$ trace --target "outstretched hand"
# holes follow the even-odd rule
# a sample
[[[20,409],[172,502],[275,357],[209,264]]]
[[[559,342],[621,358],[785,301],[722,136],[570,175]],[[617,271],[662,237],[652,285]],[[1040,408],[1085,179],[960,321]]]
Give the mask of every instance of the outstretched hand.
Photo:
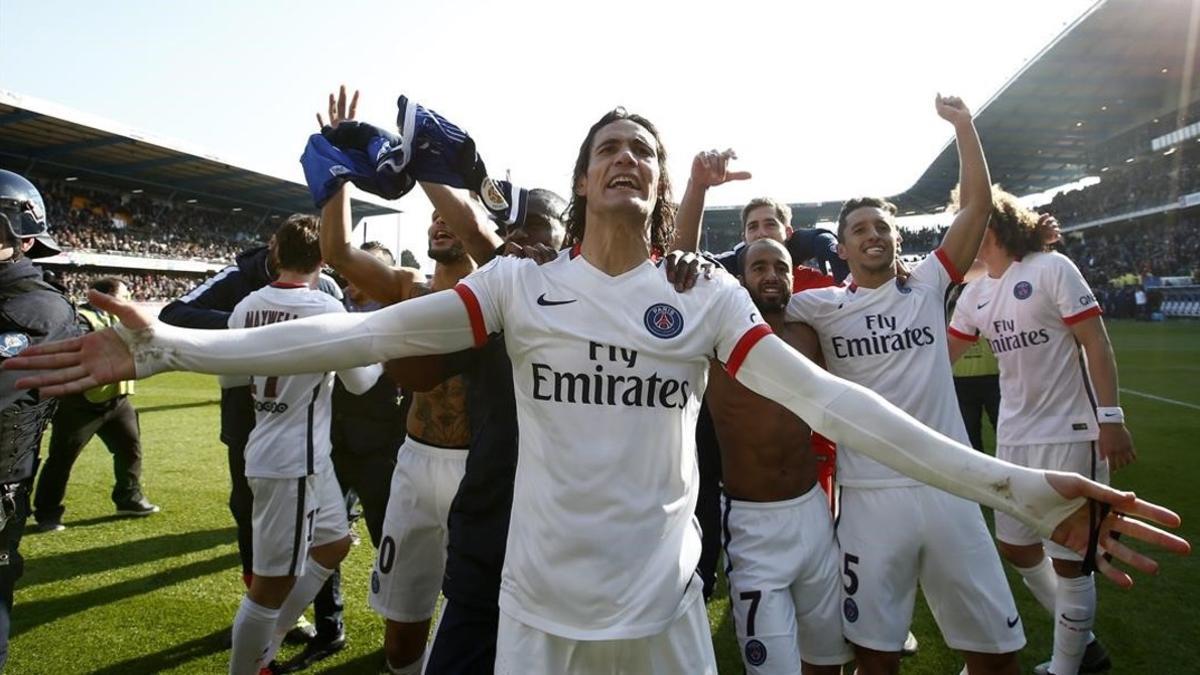
[[[751,179],[752,175],[747,171],[731,171],[729,167],[730,161],[738,159],[736,154],[731,148],[721,152],[714,149],[701,152],[696,155],[693,161],[690,177],[692,184],[698,187],[707,188],[717,186],[731,181]]]
[[[359,91],[355,90],[347,108],[347,91],[344,84],[339,87],[338,97],[331,93],[328,99],[328,105],[329,127],[336,128],[341,122],[355,119],[359,95]],[[324,129],[325,123],[319,111],[316,115],[319,129]]]
[[[935,107],[938,115],[942,118],[953,124],[958,124],[972,121],[972,114],[965,104],[959,97],[953,96],[942,96],[939,92],[935,99]]]
[[[1047,472],[1047,480],[1060,494],[1069,499],[1084,497],[1092,501],[1111,506],[1111,510],[1100,524],[1098,548],[1110,555],[1097,555],[1097,570],[1125,589],[1133,585],[1133,581],[1125,571],[1112,564],[1108,557],[1122,562],[1143,573],[1156,574],[1159,566],[1155,560],[1130,548],[1112,535],[1116,533],[1154,545],[1172,553],[1188,554],[1192,548],[1186,540],[1133,517],[1172,528],[1180,526],[1180,517],[1170,510],[1137,498],[1134,493],[1119,491],[1086,479],[1078,474]],[[1053,541],[1081,553],[1086,552],[1094,525],[1092,515],[1093,506],[1089,503],[1081,507],[1058,525],[1051,537]]]
[[[38,389],[41,397],[60,396],[82,392],[97,386],[136,378],[134,361],[129,348],[112,327],[73,339],[46,343],[25,349],[19,356],[8,359],[2,364],[5,369],[48,371],[20,379],[14,385],[21,389]],[[91,289],[88,293],[89,304],[115,315],[124,327],[132,331],[149,330],[153,323],[152,318],[130,302],[120,300]]]

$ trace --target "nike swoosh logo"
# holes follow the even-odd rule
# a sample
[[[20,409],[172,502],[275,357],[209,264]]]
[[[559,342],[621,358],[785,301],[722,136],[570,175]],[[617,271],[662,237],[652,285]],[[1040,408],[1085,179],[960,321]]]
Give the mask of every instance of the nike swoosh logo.
[[[1074,618],[1067,616],[1064,612],[1059,616],[1064,620],[1073,623],[1083,623],[1091,621],[1092,617]]]
[[[977,310],[981,309],[991,302],[990,301],[990,300],[978,305],[977,306]]]
[[[1018,614],[1018,616],[1010,619],[1006,619],[1006,623],[1009,628],[1014,628],[1020,619]]]
[[[577,299],[561,300],[547,300],[544,293],[537,298],[537,304],[543,306],[553,306],[569,304],[577,301]]]

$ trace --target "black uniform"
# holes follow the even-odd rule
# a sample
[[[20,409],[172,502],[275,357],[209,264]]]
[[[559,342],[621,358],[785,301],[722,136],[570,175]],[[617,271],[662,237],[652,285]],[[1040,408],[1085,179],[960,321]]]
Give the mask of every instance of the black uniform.
[[[471,441],[464,474],[448,514],[448,549],[442,590],[446,599],[426,667],[427,675],[475,675],[493,672],[498,624],[498,598],[512,504],[518,452],[517,416],[511,363],[502,336],[493,336],[483,348],[447,356],[448,375],[464,374],[466,383],[467,410],[471,429]]]
[[[0,672],[6,661],[15,581],[22,575],[23,562],[18,549],[29,511],[29,490],[35,471],[42,434],[56,407],[55,399],[39,400],[36,392],[15,390],[14,383],[23,373],[0,370],[0,520],[4,520],[0,532]],[[16,355],[27,346],[77,336],[78,332],[74,309],[59,291],[43,281],[41,271],[26,257],[13,262],[0,263],[0,360]]]
[[[335,379],[332,401],[331,434],[331,458],[338,483],[349,500],[355,497],[361,503],[363,515],[373,545],[378,547],[382,536],[382,528],[390,493],[391,478],[395,468],[397,453],[405,437],[405,407],[399,400],[397,387],[390,377],[384,376],[370,389],[362,395],[355,395],[348,392],[339,379]]]
[[[849,274],[848,263],[837,255],[837,237],[832,231],[816,228],[802,228],[794,230],[784,243],[795,265],[801,265],[812,259],[815,263],[814,267],[831,276],[840,284]],[[741,274],[745,251],[745,243],[739,243],[733,250],[718,254],[713,256],[727,271],[736,276]]]

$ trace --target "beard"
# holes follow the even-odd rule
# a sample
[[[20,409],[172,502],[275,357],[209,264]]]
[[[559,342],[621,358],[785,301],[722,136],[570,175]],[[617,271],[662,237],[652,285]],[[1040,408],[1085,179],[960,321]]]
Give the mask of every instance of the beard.
[[[760,296],[758,292],[751,292],[750,295],[753,302],[762,314],[772,314],[784,311],[787,307],[792,293],[786,291],[780,295],[779,300],[768,300]]]
[[[435,249],[431,247],[427,252],[428,257],[438,263],[452,263],[460,261],[466,256],[462,242],[455,242],[450,248],[444,249]]]

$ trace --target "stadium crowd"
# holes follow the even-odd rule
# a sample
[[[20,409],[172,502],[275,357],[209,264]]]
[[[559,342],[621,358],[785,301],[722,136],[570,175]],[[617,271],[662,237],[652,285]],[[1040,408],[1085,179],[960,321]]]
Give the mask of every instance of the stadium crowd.
[[[258,217],[236,213],[220,213],[187,206],[170,205],[134,195],[109,194],[56,181],[43,181],[38,186],[45,196],[47,214],[63,249],[70,250],[211,261],[227,261],[252,243],[265,241],[269,224]]]
[[[86,301],[86,291],[99,279],[111,276],[117,276],[125,282],[129,289],[133,300],[140,302],[164,302],[173,300],[185,294],[204,279],[204,275],[174,272],[118,270],[53,270],[52,273],[56,282],[66,289],[68,297],[78,305]]]
[[[1200,191],[1200,168],[1195,165],[1195,143],[1185,143],[1170,155],[1155,154],[1104,172],[1099,183],[1081,189],[1058,194],[1051,201],[1046,210],[1054,214],[1065,225],[1070,226],[1111,216],[1164,205],[1172,202],[1182,195]]]
[[[1150,225],[1143,221],[1128,223],[1116,223],[1084,231],[1077,237],[1067,238],[1066,253],[1074,260],[1091,284],[1095,286],[1113,285],[1118,287],[1129,285],[1131,274],[1147,286],[1157,285],[1157,278],[1189,276],[1200,281],[1200,216],[1194,214],[1171,222],[1157,222]]]

